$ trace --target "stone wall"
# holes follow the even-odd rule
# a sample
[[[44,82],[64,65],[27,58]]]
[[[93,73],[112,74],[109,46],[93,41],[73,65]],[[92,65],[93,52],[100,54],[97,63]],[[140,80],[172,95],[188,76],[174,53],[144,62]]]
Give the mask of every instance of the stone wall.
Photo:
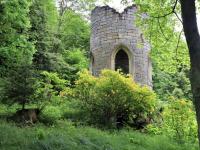
[[[134,15],[138,8],[134,5],[127,8],[121,14],[114,9],[109,7],[110,6],[97,7],[92,11],[91,18],[92,27],[90,46],[91,44],[91,70],[94,75],[98,75],[102,69],[106,68],[114,70],[115,68],[115,56],[118,50],[122,49],[128,54],[129,60],[129,72],[133,77],[135,81],[141,84],[150,86],[152,85],[151,64],[149,56],[150,48],[149,43],[145,41],[142,34],[139,29],[135,24],[136,17]]]

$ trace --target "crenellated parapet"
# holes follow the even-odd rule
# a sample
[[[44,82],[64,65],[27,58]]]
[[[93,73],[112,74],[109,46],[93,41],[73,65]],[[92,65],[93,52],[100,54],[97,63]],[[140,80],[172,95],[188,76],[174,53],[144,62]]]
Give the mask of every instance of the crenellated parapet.
[[[91,39],[90,43],[91,47],[91,69],[94,75],[98,75],[102,69],[113,69],[111,70],[121,69],[128,73],[132,75],[135,81],[143,85],[152,86],[151,63],[149,55],[150,47],[149,43],[145,40],[143,35],[140,29],[136,25],[136,17],[135,15],[137,11],[137,5],[133,5],[129,7],[127,7],[121,14],[114,9],[108,6],[97,7],[92,11],[91,16]]]

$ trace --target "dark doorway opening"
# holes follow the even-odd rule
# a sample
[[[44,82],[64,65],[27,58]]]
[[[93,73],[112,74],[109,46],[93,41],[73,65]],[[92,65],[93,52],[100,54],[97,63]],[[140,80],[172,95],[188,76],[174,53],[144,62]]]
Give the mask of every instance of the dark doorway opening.
[[[116,70],[120,69],[123,73],[128,74],[129,72],[129,59],[127,53],[122,49],[120,49],[117,53],[115,57],[115,70]]]

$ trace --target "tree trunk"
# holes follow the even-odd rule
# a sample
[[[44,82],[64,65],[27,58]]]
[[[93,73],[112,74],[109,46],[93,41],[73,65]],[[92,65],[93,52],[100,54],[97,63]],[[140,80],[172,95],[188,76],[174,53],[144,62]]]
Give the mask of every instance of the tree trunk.
[[[198,132],[199,146],[200,144],[200,38],[198,30],[196,15],[196,11],[195,0],[180,0],[181,4],[182,17],[183,21],[183,26],[186,39],[189,51],[190,56],[191,68],[191,74],[190,78],[192,89],[193,97],[193,101],[195,108],[196,112],[196,116],[198,125]]]
[[[22,105],[22,110],[26,109],[25,108],[25,102],[23,102]]]

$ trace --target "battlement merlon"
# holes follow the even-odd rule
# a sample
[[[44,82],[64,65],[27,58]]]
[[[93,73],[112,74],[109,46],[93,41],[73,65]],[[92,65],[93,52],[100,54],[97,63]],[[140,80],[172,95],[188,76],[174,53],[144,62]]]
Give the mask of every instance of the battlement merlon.
[[[116,70],[117,67],[124,67],[133,77],[135,81],[143,85],[151,86],[152,79],[151,70],[151,61],[149,55],[150,50],[150,46],[149,42],[145,40],[143,34],[138,26],[136,26],[136,17],[135,15],[138,9],[136,5],[133,5],[128,7],[121,13],[110,7],[109,6],[97,7],[92,11],[91,18],[91,29],[90,48],[92,58],[91,65],[91,69],[94,75],[98,75],[102,69],[109,69]],[[124,62],[124,64],[120,64],[120,62]]]

